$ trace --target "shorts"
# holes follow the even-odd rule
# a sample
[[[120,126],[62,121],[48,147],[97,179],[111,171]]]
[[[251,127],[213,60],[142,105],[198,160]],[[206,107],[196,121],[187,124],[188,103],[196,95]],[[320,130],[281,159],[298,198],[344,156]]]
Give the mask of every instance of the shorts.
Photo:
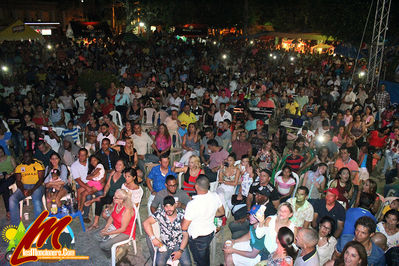
[[[99,181],[89,180],[87,184],[91,187],[93,187],[97,189],[97,191],[101,191],[103,188],[103,186],[101,182]]]

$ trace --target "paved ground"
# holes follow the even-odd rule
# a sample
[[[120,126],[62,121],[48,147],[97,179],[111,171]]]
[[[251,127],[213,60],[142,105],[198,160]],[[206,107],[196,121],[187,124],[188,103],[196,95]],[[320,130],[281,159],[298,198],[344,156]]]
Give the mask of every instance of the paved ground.
[[[80,265],[111,265],[111,259],[106,257],[104,253],[100,249],[96,241],[93,236],[94,232],[83,232],[80,223],[78,219],[74,219],[70,225],[75,235],[76,241],[75,248],[77,255],[83,255],[91,257],[88,261],[67,260],[54,263],[54,265],[70,266],[72,264],[77,266]],[[141,236],[137,227],[136,231],[137,239],[137,255],[134,255],[133,248],[130,249],[127,255],[118,265],[146,265],[150,266],[152,263],[147,245],[144,237],[145,231]],[[216,241],[217,239],[215,260],[210,264],[215,265],[220,265],[223,261],[223,252],[221,251],[222,243],[231,237],[230,233],[227,227],[216,235]],[[0,265],[9,265],[4,257],[8,244],[2,237],[0,240]],[[0,211],[1,215],[0,222],[0,230],[1,230],[10,223],[4,216],[5,211],[3,201],[0,199]],[[147,215],[147,208],[146,204],[147,200],[143,198],[143,203],[140,207],[140,213],[143,222]],[[23,212],[29,212],[31,218],[33,215],[33,209],[31,203],[30,206],[24,206]],[[40,262],[24,264],[26,265],[49,265],[48,263]],[[105,220],[101,219],[100,226],[105,226]],[[24,225],[27,227],[31,221],[24,221]]]

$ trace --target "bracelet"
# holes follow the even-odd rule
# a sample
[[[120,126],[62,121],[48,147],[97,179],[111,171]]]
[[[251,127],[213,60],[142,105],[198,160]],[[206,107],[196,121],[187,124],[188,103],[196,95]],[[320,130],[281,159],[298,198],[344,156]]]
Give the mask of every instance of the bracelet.
[[[155,235],[151,236],[150,239],[151,241],[155,239],[156,238]]]
[[[178,251],[182,253],[184,252],[184,250],[180,248]]]

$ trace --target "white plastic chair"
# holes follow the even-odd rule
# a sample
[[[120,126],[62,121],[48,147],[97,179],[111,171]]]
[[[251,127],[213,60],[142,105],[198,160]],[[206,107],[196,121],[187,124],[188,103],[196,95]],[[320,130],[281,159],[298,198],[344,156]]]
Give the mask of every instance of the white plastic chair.
[[[84,96],[80,96],[76,98],[75,97],[74,102],[75,105],[78,109],[78,114],[84,114],[85,110],[84,101],[85,103],[86,97]]]
[[[158,120],[159,120],[159,124],[165,123],[164,122],[168,116],[168,113],[165,111],[161,109],[161,110],[156,113],[155,116],[155,124],[158,124]]]
[[[181,189],[182,188],[183,180],[184,173],[182,172],[181,171],[178,175],[178,188]]]
[[[150,125],[152,126],[156,123],[154,123],[154,119],[156,111],[154,108],[148,107],[143,110],[143,114],[142,124],[145,125]]]
[[[158,222],[157,222],[153,224],[152,223],[152,228],[154,235],[157,239],[160,239],[160,228]],[[154,250],[153,264],[151,265],[156,266],[156,258],[158,247],[154,246],[151,241],[152,246]]]
[[[109,113],[112,117],[112,120],[119,128],[121,131],[123,128],[123,126],[121,114],[117,111],[114,110]]]
[[[66,128],[60,127],[52,127],[53,131],[55,131],[55,133],[59,136],[61,136],[63,131],[67,129]]]
[[[140,234],[141,235],[143,235],[141,220],[140,213],[139,208],[140,210],[141,201],[137,207],[136,206],[137,210],[137,220],[136,225],[137,223],[139,228]]]
[[[181,138],[178,132],[174,132],[169,136],[171,136],[172,144],[170,150],[170,162],[172,163],[175,161],[177,161],[176,157],[179,156],[181,156],[183,152],[183,150],[181,147],[181,142],[182,144]],[[174,140],[175,138],[175,142]]]
[[[29,205],[29,200],[32,200],[32,198],[33,197],[29,196],[27,197],[19,202],[20,212],[20,217],[22,220],[23,208],[23,203],[25,199],[26,202],[28,207]],[[15,182],[14,184],[10,185],[9,188],[14,194],[16,192],[18,188]],[[45,196],[45,192],[42,197],[42,202],[45,210],[47,210],[46,200]]]
[[[114,266],[116,265],[116,251],[117,247],[118,247],[125,244],[133,245],[135,256],[137,253],[137,246],[136,241],[137,240],[133,239],[134,230],[135,228],[138,215],[137,216],[138,210],[134,204],[133,206],[135,213],[135,215],[134,220],[129,238],[126,240],[118,242],[113,245],[111,249],[111,265]]]

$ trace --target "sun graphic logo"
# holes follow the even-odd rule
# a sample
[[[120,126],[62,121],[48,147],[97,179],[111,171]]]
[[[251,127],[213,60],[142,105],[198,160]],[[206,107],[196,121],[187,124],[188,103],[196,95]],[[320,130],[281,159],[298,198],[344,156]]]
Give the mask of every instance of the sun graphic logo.
[[[6,253],[4,257],[7,261],[7,263],[10,259],[15,249],[15,248],[23,237],[25,233],[25,228],[21,221],[19,225],[20,226],[10,225],[9,225],[3,228],[2,233],[2,237],[4,241],[8,243],[8,247],[6,251]],[[1,260],[3,259],[2,257]]]
[[[16,236],[18,227],[14,225],[9,225],[4,228],[3,227],[2,233],[2,237],[4,241],[8,243]]]

